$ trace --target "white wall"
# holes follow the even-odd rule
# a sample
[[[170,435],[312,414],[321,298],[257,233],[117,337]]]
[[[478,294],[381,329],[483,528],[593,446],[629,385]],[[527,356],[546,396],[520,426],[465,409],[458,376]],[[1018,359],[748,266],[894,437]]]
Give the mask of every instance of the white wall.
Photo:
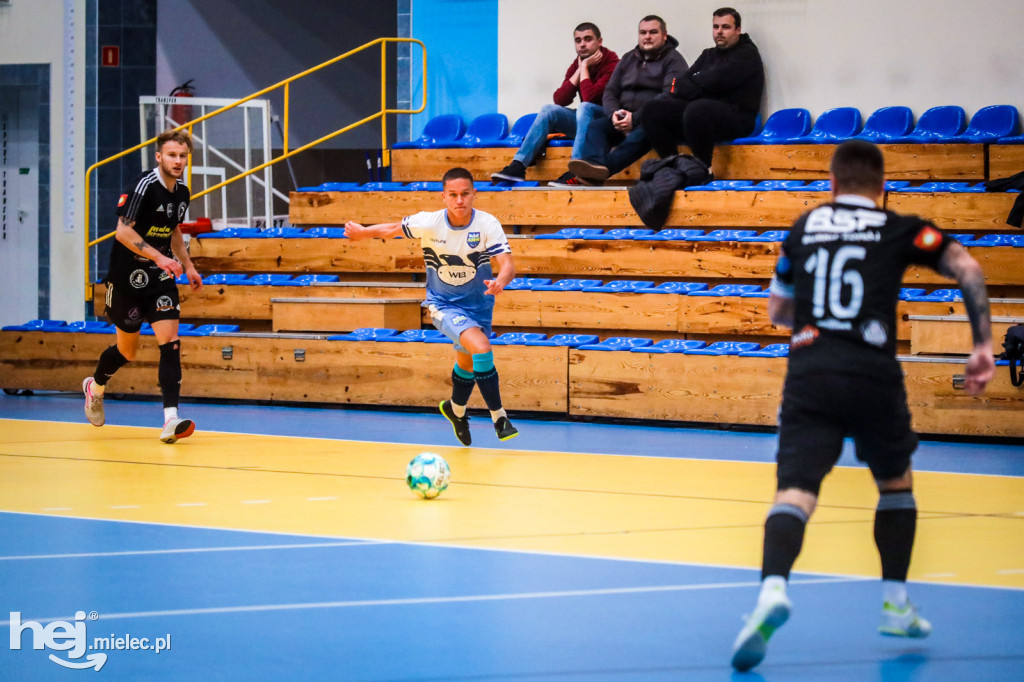
[[[73,108],[76,112],[74,130],[65,131],[64,116],[64,52],[65,0],[15,0],[10,7],[0,9],[0,64],[50,64],[50,208],[51,318],[77,320],[83,318],[84,294],[84,218],[82,210],[84,195],[72,197],[72,221],[65,218],[65,193],[67,184],[63,176],[65,147],[74,146],[76,159],[84,159],[85,0],[74,0],[76,19],[75,52],[77,56],[74,76],[76,84]],[[81,194],[82,169],[77,169],[76,187]],[[69,231],[64,228],[69,221],[73,224]]]
[[[1014,104],[1024,115],[1024,70],[1020,45],[1024,39],[1024,11],[1019,0],[775,0],[739,0],[730,4],[742,14],[743,26],[762,52],[767,74],[765,114],[787,107],[806,107],[815,116],[835,106],[855,106],[866,116],[881,106],[906,105],[917,114],[932,106],[951,104],[963,105],[969,115],[989,104]],[[669,33],[680,41],[680,51],[691,64],[704,48],[711,47],[711,13],[729,0],[691,0],[626,6],[619,0],[590,0],[584,4],[562,0],[499,0],[499,110],[513,119],[547,104],[573,56],[572,31],[579,22],[592,21],[601,28],[605,46],[621,54],[636,46],[636,27],[642,15],[657,14],[666,20]]]

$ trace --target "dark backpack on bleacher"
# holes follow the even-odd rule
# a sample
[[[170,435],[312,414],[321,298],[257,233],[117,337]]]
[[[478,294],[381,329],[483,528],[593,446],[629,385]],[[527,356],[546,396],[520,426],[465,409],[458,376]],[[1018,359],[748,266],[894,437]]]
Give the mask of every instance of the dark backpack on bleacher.
[[[666,224],[676,192],[688,186],[705,184],[711,177],[709,169],[702,161],[688,154],[681,154],[662,159],[645,161],[642,165],[640,180],[628,190],[630,202],[646,227],[660,229]]]
[[[1020,387],[1024,382],[1024,324],[1017,324],[1008,329],[1003,343],[1004,351],[1000,357],[1009,362],[1011,382],[1015,387]]]

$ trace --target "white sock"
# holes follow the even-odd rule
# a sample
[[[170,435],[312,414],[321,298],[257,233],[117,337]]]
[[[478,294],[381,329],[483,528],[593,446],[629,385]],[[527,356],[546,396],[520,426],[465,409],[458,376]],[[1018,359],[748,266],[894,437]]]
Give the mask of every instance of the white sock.
[[[164,416],[165,424],[172,419],[178,419],[178,412],[177,407],[164,407]]]
[[[763,600],[769,594],[774,592],[781,591],[785,595],[787,584],[785,577],[772,575],[763,578],[761,591],[759,597],[759,601]]]
[[[489,411],[493,422],[497,422],[499,418],[503,417],[507,417],[505,409],[501,407],[501,409],[494,411]]]
[[[467,409],[467,405],[458,405],[451,401],[452,410],[456,417],[461,418],[465,416]]]
[[[908,605],[909,601],[905,582],[892,580],[882,580],[883,592],[883,600],[898,608],[904,608]]]
[[[100,397],[104,395],[105,390],[105,386],[100,385],[93,380],[90,386],[90,391],[92,395]]]

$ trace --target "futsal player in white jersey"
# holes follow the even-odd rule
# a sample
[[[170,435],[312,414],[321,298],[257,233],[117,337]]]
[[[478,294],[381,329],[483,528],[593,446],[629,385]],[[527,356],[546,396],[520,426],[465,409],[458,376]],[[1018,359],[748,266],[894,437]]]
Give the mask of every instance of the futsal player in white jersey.
[[[439,409],[452,425],[459,441],[466,446],[472,444],[466,407],[474,386],[478,386],[491,415],[496,434],[500,440],[508,440],[518,435],[501,404],[498,375],[494,365],[490,337],[494,299],[514,277],[514,265],[509,245],[500,222],[492,215],[472,208],[476,193],[471,173],[463,168],[453,168],[444,174],[442,196],[446,208],[438,211],[422,212],[407,216],[399,222],[365,226],[349,221],[345,226],[345,235],[352,240],[403,236],[421,241],[427,276],[426,295],[423,306],[428,308],[434,325],[454,342],[456,361],[452,374],[452,397],[440,403]],[[492,260],[497,264],[500,273],[493,275]]]

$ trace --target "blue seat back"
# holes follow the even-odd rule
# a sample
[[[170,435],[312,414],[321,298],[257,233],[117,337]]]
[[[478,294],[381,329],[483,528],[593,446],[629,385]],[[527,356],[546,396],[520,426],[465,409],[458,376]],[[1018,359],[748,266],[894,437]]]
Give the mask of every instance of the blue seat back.
[[[982,142],[992,142],[1004,137],[1015,135],[1020,132],[1020,123],[1018,110],[1013,105],[993,105],[978,110],[971,118],[966,131],[956,139],[960,140]]]
[[[963,108],[959,106],[945,105],[930,108],[921,115],[914,130],[906,137],[907,141],[925,142],[936,141],[952,138],[962,133],[966,126],[967,117]]]
[[[419,138],[410,142],[395,144],[394,148],[427,148],[439,144],[451,143],[459,139],[465,134],[466,128],[463,119],[458,114],[443,114],[431,118],[425,126]]]
[[[812,142],[827,143],[841,142],[854,136],[861,130],[861,114],[856,108],[848,107],[838,107],[826,111],[820,115],[808,136]]]
[[[507,116],[500,113],[488,113],[476,117],[469,125],[463,137],[457,141],[460,146],[476,147],[493,146],[508,137],[509,127]]]
[[[502,146],[512,146],[517,147],[521,145],[528,131],[537,117],[537,113],[532,113],[521,116],[512,126],[507,137],[503,142]]]
[[[770,115],[760,136],[765,144],[770,144],[779,139],[805,136],[810,132],[812,125],[812,118],[810,113],[807,109],[799,108],[790,108],[777,111]]]
[[[879,142],[888,142],[907,135],[913,126],[913,113],[910,108],[903,106],[890,106],[880,108],[871,114],[867,120],[862,131],[856,138]]]

